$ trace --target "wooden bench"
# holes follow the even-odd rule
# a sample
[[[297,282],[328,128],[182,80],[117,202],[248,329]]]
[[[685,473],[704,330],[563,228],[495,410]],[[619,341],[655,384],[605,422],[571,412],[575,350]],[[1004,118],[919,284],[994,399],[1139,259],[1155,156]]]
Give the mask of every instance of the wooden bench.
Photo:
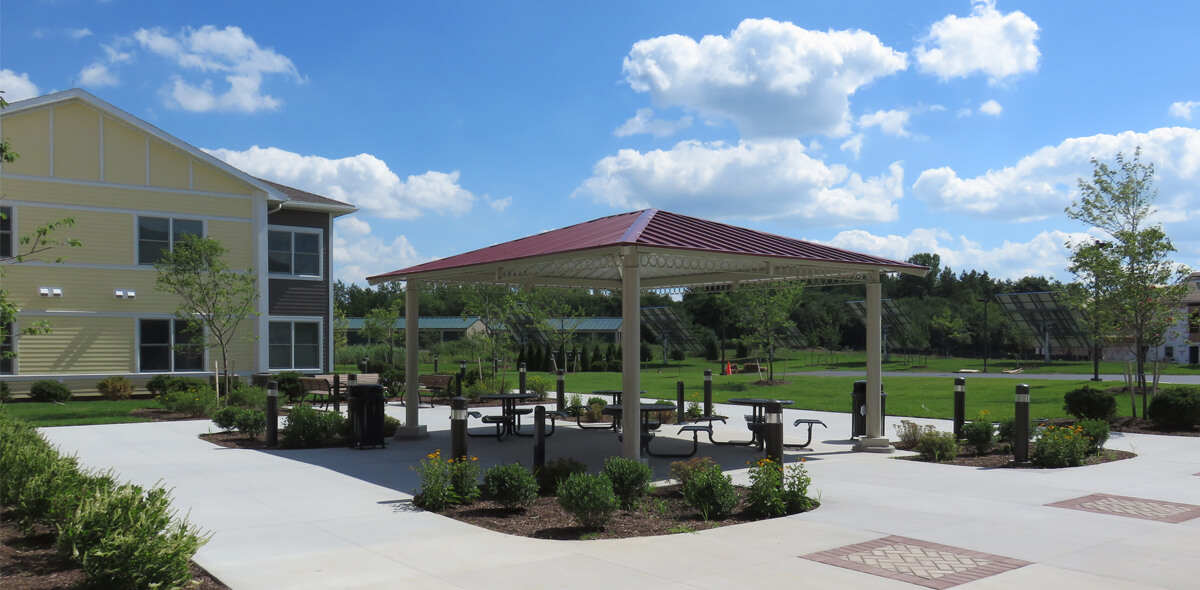
[[[419,391],[418,389],[419,403],[422,403],[419,396],[423,393],[428,393],[428,401],[422,402],[434,407],[434,398],[440,396],[445,397],[449,397],[450,391],[450,385],[453,379],[453,375],[443,375],[436,374],[432,375],[419,375],[418,380]]]
[[[305,397],[312,396],[312,402],[315,406],[319,401],[323,408],[328,406],[333,397],[332,386],[331,382],[321,377],[300,377],[301,385],[305,392],[299,402],[303,402]]]

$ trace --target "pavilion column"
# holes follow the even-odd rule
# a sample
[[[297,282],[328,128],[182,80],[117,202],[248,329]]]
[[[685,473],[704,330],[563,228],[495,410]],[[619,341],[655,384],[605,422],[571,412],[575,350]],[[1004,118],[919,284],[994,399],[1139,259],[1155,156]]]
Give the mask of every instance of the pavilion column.
[[[394,438],[398,440],[417,439],[428,437],[427,427],[419,423],[419,319],[420,315],[419,304],[420,284],[414,281],[407,281],[406,286],[405,327],[405,399],[406,419],[404,425],[397,429]]]
[[[866,368],[866,433],[855,446],[855,450],[882,452],[890,452],[894,450],[889,441],[881,431],[881,427],[882,335],[882,296],[881,285],[878,273],[872,273],[871,281],[866,284],[866,347],[867,351]]]
[[[623,433],[623,457],[637,460],[641,458],[640,400],[640,283],[638,253],[635,247],[624,247],[622,259],[622,377]]]

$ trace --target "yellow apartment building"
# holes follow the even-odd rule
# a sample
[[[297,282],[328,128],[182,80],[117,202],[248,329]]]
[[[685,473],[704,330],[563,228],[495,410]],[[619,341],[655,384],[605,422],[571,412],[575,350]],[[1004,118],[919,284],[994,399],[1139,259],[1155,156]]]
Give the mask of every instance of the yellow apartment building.
[[[231,352],[231,368],[241,375],[270,371],[329,372],[332,368],[332,226],[334,218],[357,211],[354,206],[248,175],[146,122],[82,90],[73,89],[13,103],[0,114],[0,132],[20,158],[0,166],[0,211],[5,217],[0,233],[0,258],[21,252],[20,237],[47,223],[70,217],[75,226],[57,231],[55,236],[77,238],[83,247],[56,249],[42,258],[4,266],[3,287],[20,310],[16,322],[3,327],[2,348],[16,356],[0,362],[0,374],[16,394],[38,379],[61,379],[77,392],[94,391],[96,382],[109,375],[124,375],[139,384],[160,373],[210,375],[219,356],[183,336],[183,322],[173,318],[177,297],[155,290],[155,261],[185,235],[196,234],[218,239],[229,251],[225,259],[231,267],[255,274],[260,291],[257,316],[242,321],[243,334]],[[48,319],[52,332],[44,335],[20,335],[23,326]]]

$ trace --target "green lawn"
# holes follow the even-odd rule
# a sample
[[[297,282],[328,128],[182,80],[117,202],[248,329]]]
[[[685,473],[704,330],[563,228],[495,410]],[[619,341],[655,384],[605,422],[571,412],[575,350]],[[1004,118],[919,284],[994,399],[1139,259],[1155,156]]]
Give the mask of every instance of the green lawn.
[[[735,397],[766,397],[792,400],[797,402],[789,408],[844,412],[850,412],[853,383],[861,376],[836,377],[795,375],[788,377],[786,385],[764,386],[753,385],[755,375],[713,375],[714,401],[720,402]],[[953,417],[953,378],[912,376],[887,378],[884,383],[887,399],[887,413],[891,415],[949,419]],[[967,412],[969,418],[981,410],[990,410],[992,419],[1013,415],[1016,380],[968,379],[967,394]],[[642,372],[642,389],[647,391],[646,397],[675,401],[677,380],[685,383],[685,398],[689,401],[701,401],[703,389],[702,370],[686,373],[670,370]],[[1064,393],[1090,383],[1085,379],[1073,381],[1027,379],[1019,381],[1031,387],[1031,416],[1035,418],[1065,417],[1062,407]],[[603,389],[621,389],[620,375],[608,373],[580,373],[567,375],[566,391],[586,392]],[[1114,382],[1105,384],[1110,387],[1121,384]]]
[[[156,400],[129,400],[119,401],[97,400],[95,401],[70,401],[63,404],[26,402],[3,404],[3,410],[11,416],[26,421],[36,427],[105,424],[143,422],[148,420],[129,416],[130,412],[135,409],[162,407]]]

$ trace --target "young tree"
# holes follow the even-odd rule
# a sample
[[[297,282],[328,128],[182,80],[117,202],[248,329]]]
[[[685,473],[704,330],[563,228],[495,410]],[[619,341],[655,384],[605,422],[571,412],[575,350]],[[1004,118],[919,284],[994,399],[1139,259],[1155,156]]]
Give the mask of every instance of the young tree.
[[[390,368],[395,365],[395,348],[398,340],[403,339],[405,330],[397,327],[401,314],[401,306],[394,301],[390,306],[377,307],[367,312],[364,321],[361,334],[371,342],[386,344],[388,348],[388,356],[387,363]]]
[[[769,371],[768,382],[774,382],[773,366],[775,341],[778,335],[795,326],[791,318],[791,312],[800,302],[803,291],[799,284],[784,284],[765,288],[752,288],[736,291],[729,294],[735,304],[736,322],[743,330],[743,341],[765,349],[768,359]]]
[[[477,316],[484,324],[485,330],[474,337],[479,351],[487,354],[489,359],[498,358],[512,346],[513,339],[512,330],[500,329],[500,325],[512,316],[517,302],[517,296],[512,288],[502,285],[477,285],[472,288],[465,288],[462,292],[463,308],[462,317]],[[482,374],[482,359],[477,359]],[[503,377],[500,385],[503,387]]]
[[[237,328],[245,318],[259,315],[254,309],[260,294],[251,268],[241,272],[231,269],[222,257],[229,251],[215,239],[187,235],[170,250],[163,250],[161,259],[154,264],[158,273],[156,290],[174,294],[182,300],[174,313],[176,318],[187,322],[187,334],[210,350],[219,349],[221,357],[222,376],[227,391],[230,384],[229,347],[236,339],[253,339],[252,335],[238,336]]]
[[[548,339],[552,349],[561,353],[553,359],[555,364],[562,362],[561,368],[569,372],[566,359],[570,346],[573,341],[580,321],[583,317],[583,310],[579,307],[570,304],[567,291],[560,289],[543,289],[533,288],[522,294],[536,329],[547,331]]]
[[[941,345],[944,356],[949,357],[951,346],[969,340],[969,331],[966,321],[960,316],[955,313],[947,306],[940,314],[930,319],[929,325],[930,333]]]
[[[1153,188],[1154,165],[1141,163],[1139,147],[1130,160],[1118,152],[1113,168],[1093,158],[1093,176],[1090,182],[1079,179],[1080,198],[1065,210],[1071,219],[1086,223],[1105,234],[1107,246],[1101,247],[1092,240],[1066,244],[1072,250],[1070,270],[1093,291],[1095,301],[1091,308],[1099,333],[1133,339],[1136,364],[1136,385],[1143,393],[1143,416],[1147,397],[1145,370],[1148,349],[1159,342],[1187,290],[1183,280],[1191,271],[1169,259],[1175,248],[1161,226],[1148,221],[1157,212],[1152,204],[1158,192]]]

